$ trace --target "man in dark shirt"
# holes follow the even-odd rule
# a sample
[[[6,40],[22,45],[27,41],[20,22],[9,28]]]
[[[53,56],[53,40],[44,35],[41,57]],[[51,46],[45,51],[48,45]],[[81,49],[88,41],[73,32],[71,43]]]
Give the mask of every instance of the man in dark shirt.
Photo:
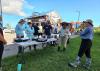
[[[0,29],[0,71],[2,70],[1,64],[2,56],[4,48],[4,44],[6,44],[7,43],[3,36],[3,32],[1,28]]]
[[[39,31],[38,23],[36,24],[33,23],[34,30],[35,32],[34,31],[34,36],[38,36],[38,29]]]
[[[49,22],[48,22],[46,23],[45,23],[44,27],[43,27],[45,35],[47,35],[48,38],[50,38],[51,34],[52,28]]]

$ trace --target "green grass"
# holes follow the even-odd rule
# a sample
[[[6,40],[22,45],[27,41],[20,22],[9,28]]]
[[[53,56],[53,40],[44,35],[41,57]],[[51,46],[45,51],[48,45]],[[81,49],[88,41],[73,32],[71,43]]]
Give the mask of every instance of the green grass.
[[[70,62],[74,60],[77,55],[79,49],[80,43],[81,41],[79,37],[76,38],[72,39],[71,38],[70,45],[69,43],[68,47],[65,52],[57,52],[57,47],[50,47],[40,50],[39,50],[36,52],[33,51],[29,53],[25,53],[25,57],[26,63],[22,65],[22,71],[88,71],[81,66],[77,68],[72,68],[68,67],[68,62]],[[93,42],[92,53],[92,66],[90,71],[100,71],[100,36],[96,34],[95,34]],[[19,61],[19,60],[20,59],[15,56],[7,58],[6,57],[3,61],[6,65],[3,66],[4,71],[17,71],[17,65]],[[86,63],[85,62],[85,56],[83,56],[82,60],[82,64]]]

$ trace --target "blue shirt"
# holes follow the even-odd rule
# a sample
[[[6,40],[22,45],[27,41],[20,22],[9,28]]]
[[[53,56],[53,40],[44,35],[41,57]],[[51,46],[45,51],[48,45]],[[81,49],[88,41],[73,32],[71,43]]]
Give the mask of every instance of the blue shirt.
[[[27,26],[25,28],[25,32],[28,38],[33,38],[34,37],[33,33],[34,35],[34,28],[29,26],[27,23]]]
[[[83,39],[88,39],[92,40],[93,38],[93,28],[94,27],[90,26],[86,28],[85,29],[85,30],[81,32],[80,33],[80,37]]]
[[[24,36],[23,30],[24,32],[23,25],[19,24],[17,24],[15,28],[16,35],[19,36]]]

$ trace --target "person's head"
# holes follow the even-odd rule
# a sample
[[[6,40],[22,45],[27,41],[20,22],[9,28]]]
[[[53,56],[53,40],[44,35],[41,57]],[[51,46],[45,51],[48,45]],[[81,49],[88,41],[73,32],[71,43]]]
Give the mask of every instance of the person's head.
[[[49,25],[51,24],[49,20],[48,20],[46,24]]]
[[[46,14],[45,19],[46,22],[48,20],[48,16]]]
[[[66,22],[62,22],[61,24],[63,29],[64,27],[64,30],[67,26],[66,27]]]
[[[32,26],[32,22],[28,22],[28,24],[31,28]]]
[[[25,23],[25,22],[22,18],[18,23],[22,25]]]
[[[92,26],[93,26],[93,21],[90,19],[88,19],[85,21],[82,22],[85,23],[85,27]]]
[[[32,23],[33,27],[35,24],[36,23]]]
[[[71,23],[66,22],[62,22],[61,24],[64,29],[70,26],[68,25]]]
[[[39,26],[39,23],[36,23],[36,26]]]
[[[42,24],[40,23],[37,25],[42,26]]]

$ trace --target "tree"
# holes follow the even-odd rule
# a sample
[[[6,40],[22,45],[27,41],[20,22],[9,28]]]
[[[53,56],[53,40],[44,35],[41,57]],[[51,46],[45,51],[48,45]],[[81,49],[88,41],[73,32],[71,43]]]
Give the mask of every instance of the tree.
[[[7,23],[5,27],[8,29],[12,29],[12,25],[8,23]]]

